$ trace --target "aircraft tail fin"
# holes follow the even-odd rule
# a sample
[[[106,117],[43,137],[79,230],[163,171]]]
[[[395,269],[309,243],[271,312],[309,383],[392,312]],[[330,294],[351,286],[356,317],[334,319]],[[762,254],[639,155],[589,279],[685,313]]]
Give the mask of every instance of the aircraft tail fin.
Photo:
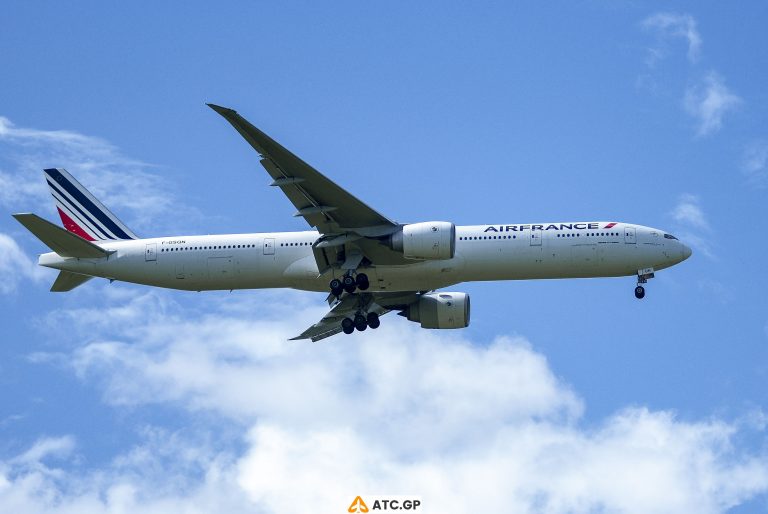
[[[88,241],[137,239],[136,235],[70,174],[66,170],[52,168],[44,170],[45,178],[64,226],[68,231],[75,234]]]
[[[98,258],[105,257],[112,253],[100,247],[76,234],[66,230],[34,214],[26,213],[12,215],[19,222],[48,247],[62,257],[81,258]]]
[[[70,291],[86,282],[94,277],[78,274],[67,271],[60,271],[50,290],[52,292],[66,292]]]

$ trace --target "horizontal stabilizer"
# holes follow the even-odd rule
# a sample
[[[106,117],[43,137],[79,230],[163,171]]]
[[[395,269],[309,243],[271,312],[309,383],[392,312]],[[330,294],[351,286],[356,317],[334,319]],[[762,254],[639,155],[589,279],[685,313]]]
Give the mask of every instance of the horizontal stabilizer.
[[[67,271],[61,271],[50,289],[51,292],[65,292],[70,291],[94,277],[74,273]]]
[[[52,250],[62,257],[85,258],[99,258],[108,256],[111,252],[107,251],[75,234],[68,231],[34,214],[28,213],[16,214],[12,216],[23,225],[47,246]]]

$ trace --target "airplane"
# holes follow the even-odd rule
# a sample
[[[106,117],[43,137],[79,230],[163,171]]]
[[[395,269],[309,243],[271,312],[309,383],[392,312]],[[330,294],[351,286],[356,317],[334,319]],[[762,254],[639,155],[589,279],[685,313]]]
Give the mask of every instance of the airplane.
[[[230,108],[206,104],[228,121],[260,156],[260,162],[272,179],[270,185],[282,191],[313,230],[306,231],[140,238],[64,169],[43,170],[64,228],[28,212],[12,215],[52,251],[39,256],[39,264],[60,271],[50,291],[67,292],[95,277],[165,288],[193,291],[278,288],[326,292],[330,311],[319,321],[294,338],[316,341],[338,334],[379,328],[381,315],[394,311],[427,329],[456,329],[470,325],[470,295],[440,290],[462,282],[636,276],[635,296],[641,300],[645,295],[644,284],[658,271],[675,265],[691,257],[691,249],[670,233],[652,227],[613,221],[598,221],[457,226],[449,221],[398,223],[377,212],[290,152]]]

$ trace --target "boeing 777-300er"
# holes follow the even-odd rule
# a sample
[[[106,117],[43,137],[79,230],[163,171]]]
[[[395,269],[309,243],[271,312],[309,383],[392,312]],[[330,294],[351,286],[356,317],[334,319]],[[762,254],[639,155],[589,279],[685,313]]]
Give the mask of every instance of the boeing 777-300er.
[[[437,291],[460,282],[538,279],[637,276],[636,298],[645,297],[644,283],[657,271],[679,263],[691,256],[691,250],[674,236],[662,230],[629,223],[600,221],[457,226],[444,220],[404,224],[395,222],[373,209],[301,160],[231,109],[209,104],[211,108],[224,117],[259,154],[261,164],[273,180],[270,185],[280,189],[297,209],[294,216],[303,217],[314,231],[140,238],[64,169],[45,169],[44,174],[64,226],[64,229],[31,213],[13,215],[16,219],[53,251],[39,256],[39,265],[61,270],[50,291],[69,291],[95,277],[174,289],[195,291],[273,288],[287,288],[328,293],[329,313],[294,339],[318,340],[343,332],[349,334],[380,326],[380,316],[392,310],[427,329],[454,329],[469,326],[471,301],[466,293]]]

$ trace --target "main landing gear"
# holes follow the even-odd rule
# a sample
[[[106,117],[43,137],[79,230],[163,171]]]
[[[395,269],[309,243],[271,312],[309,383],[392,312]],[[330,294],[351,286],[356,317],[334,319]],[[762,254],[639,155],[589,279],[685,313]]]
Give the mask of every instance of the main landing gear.
[[[645,289],[642,284],[646,284],[649,279],[654,277],[654,272],[653,268],[646,268],[637,271],[637,285],[634,291],[635,297],[638,299],[643,299],[645,295]]]
[[[348,293],[354,293],[357,289],[364,291],[370,287],[370,283],[367,275],[363,273],[359,273],[354,276],[348,273],[340,279],[336,278],[330,281],[329,286],[332,294],[337,297],[340,297],[345,290]]]
[[[368,328],[375,329],[380,326],[380,320],[378,315],[374,312],[370,312],[365,316],[361,313],[356,314],[354,318],[345,318],[341,323],[342,331],[346,334],[352,334],[355,330],[359,331],[363,331]]]

